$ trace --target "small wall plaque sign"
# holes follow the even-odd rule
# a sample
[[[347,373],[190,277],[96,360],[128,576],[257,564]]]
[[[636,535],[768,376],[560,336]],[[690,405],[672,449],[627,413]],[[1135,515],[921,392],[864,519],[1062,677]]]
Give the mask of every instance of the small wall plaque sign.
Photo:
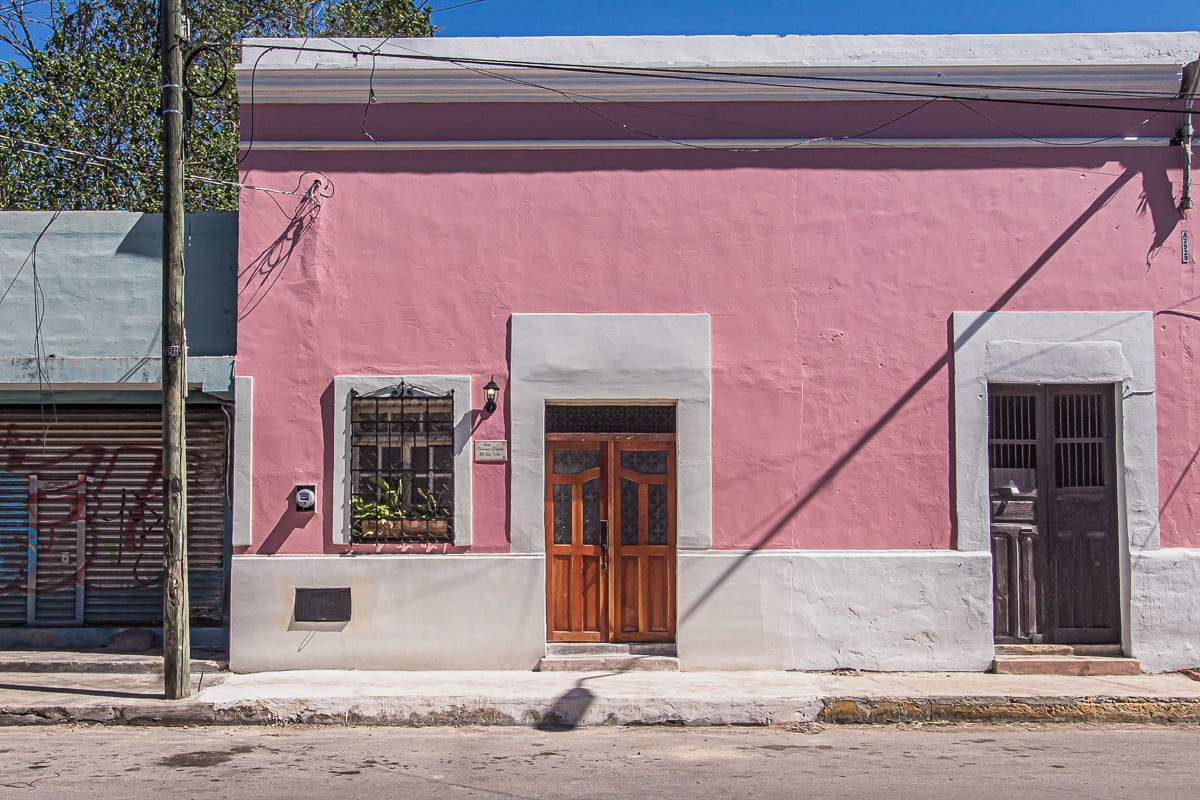
[[[508,449],[506,440],[476,440],[474,444],[474,458],[476,462],[493,463],[502,463],[507,461]]]

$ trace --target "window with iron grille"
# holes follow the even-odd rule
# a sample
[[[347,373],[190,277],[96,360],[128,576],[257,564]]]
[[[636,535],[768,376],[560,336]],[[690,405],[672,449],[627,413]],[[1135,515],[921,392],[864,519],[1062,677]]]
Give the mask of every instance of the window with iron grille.
[[[350,500],[351,542],[386,542],[454,543],[454,392],[439,393],[402,383],[366,394],[350,393],[351,496]]]

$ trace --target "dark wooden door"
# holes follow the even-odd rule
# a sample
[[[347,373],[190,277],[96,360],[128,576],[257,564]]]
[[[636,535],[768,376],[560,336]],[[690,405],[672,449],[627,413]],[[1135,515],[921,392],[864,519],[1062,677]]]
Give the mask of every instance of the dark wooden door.
[[[989,435],[995,635],[1000,642],[1114,643],[1120,640],[1118,541],[1116,502],[1114,393],[1111,385],[989,386]]]
[[[553,641],[669,642],[674,640],[675,608],[675,454],[673,435],[548,435],[546,506],[548,640]]]

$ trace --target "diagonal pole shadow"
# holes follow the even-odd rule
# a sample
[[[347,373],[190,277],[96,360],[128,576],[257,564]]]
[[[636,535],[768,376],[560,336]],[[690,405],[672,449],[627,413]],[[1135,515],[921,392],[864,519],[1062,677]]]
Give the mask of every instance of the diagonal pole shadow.
[[[1168,507],[1173,501],[1181,486],[1200,457],[1200,445],[1193,453],[1161,505],[1158,512],[1158,516],[1161,521]],[[1175,316],[1194,321],[1200,321],[1200,314],[1191,313],[1172,309],[1159,310],[1156,315],[1166,315]]]
[[[155,699],[162,700],[164,695],[160,692],[134,692],[119,690],[93,689],[71,686],[19,684],[0,682],[0,691],[14,691],[77,695],[97,697],[107,697],[151,700]]]
[[[892,420],[938,373],[952,362],[953,353],[985,325],[991,314],[1001,310],[1083,227],[1103,207],[1137,174],[1137,169],[1129,167],[1095,198],[1092,202],[990,306],[955,340],[947,351],[941,355],[831,464],[808,486],[801,496],[782,512],[780,518],[703,591],[692,606],[679,619],[681,628],[744,564],[749,557],[760,551],[792,521]]]
[[[1158,512],[1158,516],[1161,521],[1166,512],[1179,490],[1182,484],[1200,457],[1200,446],[1198,446],[1185,466],[1163,502]]]

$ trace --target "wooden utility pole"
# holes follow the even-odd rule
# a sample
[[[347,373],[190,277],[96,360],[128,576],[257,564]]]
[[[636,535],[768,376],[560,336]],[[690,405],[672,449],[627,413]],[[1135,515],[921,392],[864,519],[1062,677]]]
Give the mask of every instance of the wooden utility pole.
[[[186,353],[184,327],[184,272],[183,77],[181,0],[159,0],[162,90],[163,150],[163,277],[162,300],[163,467],[164,539],[163,654],[164,694],[167,699],[179,699],[190,695],[190,643],[187,563],[186,428],[185,424],[186,376]]]

